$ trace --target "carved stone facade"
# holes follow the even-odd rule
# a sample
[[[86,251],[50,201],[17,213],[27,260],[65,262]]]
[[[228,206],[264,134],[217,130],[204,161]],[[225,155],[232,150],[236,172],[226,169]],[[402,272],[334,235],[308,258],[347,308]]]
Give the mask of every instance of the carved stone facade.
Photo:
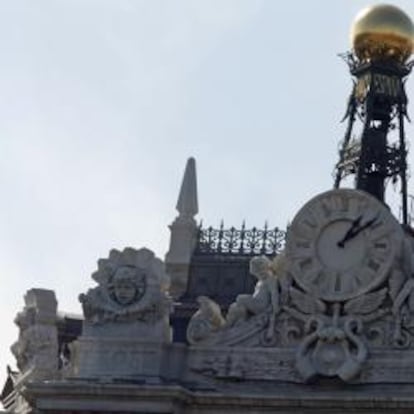
[[[19,338],[11,347],[12,352],[16,358],[18,368],[24,378],[37,379],[56,378],[58,367],[58,349],[56,323],[57,302],[53,291],[41,289],[30,289],[25,296],[25,305],[22,311],[18,313],[15,319],[15,323],[19,329]]]
[[[19,374],[16,379],[15,385],[15,389],[17,393],[17,402],[16,413],[24,413],[30,411],[30,406],[24,397],[20,392],[26,383],[30,382],[46,380],[58,379],[60,375],[58,368],[59,367],[58,346],[58,339],[56,323],[57,319],[57,302],[53,291],[42,289],[31,289],[26,294],[24,298],[25,305],[22,311],[18,313],[15,319],[15,323],[19,329],[19,336],[17,341],[11,346],[11,350],[16,359]]]
[[[99,285],[79,297],[84,311],[83,331],[81,337],[71,345],[71,360],[68,371],[69,375],[80,377],[123,377],[158,376],[163,344],[171,343],[171,330],[169,324],[169,317],[172,306],[171,300],[168,294],[169,279],[164,269],[164,264],[150,250],[143,248],[138,250],[127,248],[121,252],[116,250],[111,251],[108,259],[98,260],[98,270],[91,276]]]
[[[334,190],[318,196],[305,205],[293,221],[288,234],[286,251],[271,262],[265,258],[255,258],[251,260],[252,272],[259,278],[253,295],[239,295],[229,309],[224,323],[214,325],[210,322],[211,332],[198,339],[192,334],[193,324],[206,324],[212,317],[201,318],[203,308],[195,314],[189,325],[189,340],[200,350],[200,358],[192,357],[193,369],[198,372],[238,378],[254,377],[293,382],[308,382],[318,377],[337,377],[346,382],[375,382],[387,380],[387,374],[377,377],[391,357],[398,364],[402,348],[407,350],[407,357],[410,361],[414,347],[413,314],[413,238],[402,231],[400,226],[383,205],[367,194],[353,190]],[[409,382],[413,380],[410,369],[403,369],[399,375],[399,382]],[[291,367],[287,370],[277,369],[278,355],[284,355],[282,365]],[[210,300],[209,309],[219,316],[216,306]],[[371,363],[370,376],[362,369]],[[377,367],[370,359],[375,352]],[[264,355],[272,355],[268,361]]]
[[[100,332],[101,326],[105,326],[105,332],[109,334],[108,326],[114,327],[123,326],[129,328],[126,332],[130,333],[131,326],[119,322],[136,324],[137,326],[155,323],[160,320],[164,320],[168,316],[171,303],[167,292],[169,287],[169,278],[165,272],[164,265],[161,260],[156,258],[150,250],[144,248],[139,250],[128,248],[121,252],[115,250],[111,251],[108,259],[102,259],[98,261],[98,270],[91,276],[99,285],[78,297],[83,307],[85,319],[85,333]]]
[[[124,413],[136,412],[213,413],[267,412],[340,413],[346,408],[358,413],[390,412],[409,413],[414,410],[412,395],[414,388],[414,239],[411,233],[404,230],[383,205],[366,193],[354,190],[332,190],[314,197],[296,215],[287,233],[286,248],[275,257],[253,256],[250,260],[250,274],[257,280],[252,292],[239,294],[229,306],[222,307],[212,298],[202,294],[187,326],[187,342],[172,341],[172,327],[177,326],[169,293],[169,280],[162,262],[148,249],[112,250],[108,258],[99,260],[98,269],[92,276],[98,285],[79,297],[84,311],[82,334],[70,344],[65,363],[58,366],[57,342],[42,334],[56,328],[56,305],[52,306],[52,293],[28,292],[24,311],[16,318],[21,330],[19,340],[13,347],[22,374],[34,367],[38,375],[14,388],[17,394],[15,413],[101,412]],[[40,375],[43,364],[49,372]]]

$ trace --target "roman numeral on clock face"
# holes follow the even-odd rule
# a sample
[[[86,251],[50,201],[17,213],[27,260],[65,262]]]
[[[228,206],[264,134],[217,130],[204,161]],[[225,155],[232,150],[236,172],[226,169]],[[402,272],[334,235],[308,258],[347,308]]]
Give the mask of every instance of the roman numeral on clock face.
[[[374,246],[376,249],[385,250],[387,247],[388,246],[387,243],[379,241],[374,243]]]
[[[377,272],[381,265],[380,263],[372,259],[368,261],[368,267],[375,272]]]

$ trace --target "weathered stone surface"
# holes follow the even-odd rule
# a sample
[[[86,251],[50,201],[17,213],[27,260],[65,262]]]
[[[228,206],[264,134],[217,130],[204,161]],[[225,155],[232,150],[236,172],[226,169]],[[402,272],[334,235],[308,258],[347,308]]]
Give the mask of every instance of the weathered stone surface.
[[[353,205],[353,192],[336,190],[323,195],[323,208],[299,216],[293,221],[284,252],[272,260],[264,257],[251,258],[251,271],[258,279],[252,295],[239,295],[226,313],[209,297],[199,297],[199,306],[188,326],[187,336],[189,345],[171,343],[169,321],[171,305],[167,290],[168,282],[161,263],[148,249],[113,251],[108,259],[101,260],[94,278],[99,285],[81,297],[85,313],[83,334],[72,346],[70,369],[63,381],[53,380],[47,384],[43,379],[23,383],[20,393],[39,413],[97,411],[101,412],[250,413],[311,413],[351,411],[357,413],[410,413],[414,411],[414,242],[411,236],[402,232],[386,209],[357,192],[356,210],[343,215],[345,207]],[[309,249],[312,258],[318,256],[319,243],[334,242],[331,253],[354,241],[356,236],[365,238],[356,245],[365,248],[367,255],[358,257],[364,271],[352,279],[357,286],[337,281],[338,275],[346,276],[347,256],[338,256],[338,273],[328,272],[337,263],[326,256],[322,257],[319,272],[307,274],[314,282],[305,281],[308,259],[303,250]],[[366,281],[368,286],[360,286],[376,265],[367,262],[383,260],[369,250],[370,246],[386,250],[379,277]],[[311,220],[311,230],[303,230],[303,220]],[[309,248],[301,242],[304,233],[309,240]],[[385,225],[369,228],[381,219]],[[358,209],[369,206],[362,217]],[[389,235],[392,245],[382,240]],[[360,268],[352,261],[354,272]],[[323,219],[324,210],[331,212]],[[362,219],[363,231],[358,227]],[[304,274],[297,273],[304,266]]]
[[[66,375],[87,378],[113,377],[122,378],[159,377],[161,373],[161,364],[164,353],[162,345],[171,342],[171,329],[169,325],[169,315],[171,311],[171,301],[168,294],[169,279],[165,272],[163,263],[148,249],[137,250],[128,248],[123,251],[112,250],[108,259],[101,259],[98,263],[98,270],[92,276],[99,285],[80,297],[85,316],[82,335],[71,346],[71,363]]]
[[[359,414],[390,413],[405,414],[412,413],[414,409],[414,389],[412,385],[394,386],[390,385],[372,386],[364,386],[357,391],[354,386],[337,383],[308,385],[276,384],[255,386],[250,383],[243,383],[236,387],[224,387],[220,390],[213,387],[201,389],[194,388],[190,389],[179,385],[165,384],[160,385],[101,383],[67,381],[53,384],[40,383],[27,385],[25,394],[29,400],[36,402],[36,414],[46,414],[72,412],[87,413],[91,411],[103,413],[165,413],[188,414],[204,413],[208,414],[273,413],[284,414],[291,413],[318,414],[322,413],[337,414],[347,411]]]
[[[189,340],[194,346],[189,351],[189,363],[193,371],[208,377],[229,378],[297,382],[310,382],[319,377],[339,378],[351,383],[414,382],[413,371],[401,364],[402,355],[410,365],[414,346],[414,334],[412,329],[414,317],[413,238],[403,233],[400,226],[385,207],[375,199],[363,192],[351,190],[335,190],[318,195],[302,208],[292,223],[288,235],[286,252],[271,262],[267,259],[254,258],[251,263],[252,273],[259,277],[253,295],[240,295],[230,307],[224,323],[214,325],[211,321],[214,313],[217,321],[221,311],[210,304],[207,310],[202,305],[189,324]],[[196,338],[193,332],[196,324],[209,328]],[[365,255],[355,254],[356,247],[363,249]],[[392,369],[393,364],[399,367],[398,372]],[[278,355],[285,355],[285,360],[279,360]],[[331,253],[327,256],[327,245]]]
[[[167,292],[169,285],[169,278],[164,269],[164,265],[161,260],[155,257],[154,253],[145,248],[137,250],[131,248],[127,248],[123,251],[112,250],[108,259],[102,259],[98,261],[98,269],[92,276],[99,286],[89,290],[86,294],[81,294],[79,298],[82,304],[85,318],[85,334],[92,334],[95,330],[99,335],[103,329],[99,327],[105,325],[105,332],[110,335],[111,328],[130,322],[136,323],[141,322],[143,326],[152,326],[155,321],[167,318],[170,312],[171,302]],[[125,335],[129,335],[127,330]]]
[[[19,336],[17,341],[11,346],[11,350],[16,359],[19,372],[15,386],[16,397],[15,412],[21,414],[31,412],[31,408],[21,392],[27,383],[35,381],[56,379],[59,375],[58,366],[59,361],[58,352],[58,340],[56,323],[57,317],[57,303],[54,292],[46,289],[32,289],[26,292],[24,299],[25,305],[22,311],[17,314],[15,322],[19,329]]]
[[[132,378],[159,378],[162,373],[161,370],[163,358],[167,356],[167,352],[164,348],[162,343],[148,342],[142,341],[135,339],[101,337],[98,339],[95,337],[82,337],[73,348],[73,371],[71,374],[76,377],[101,379],[108,378],[117,378],[121,379]]]
[[[16,358],[17,364],[21,374],[21,379],[37,379],[56,378],[58,367],[58,348],[56,323],[57,313],[57,304],[54,292],[49,290],[41,289],[30,289],[24,297],[25,305],[22,311],[18,313],[15,319],[15,323],[19,328],[19,339],[12,345],[11,350]]]

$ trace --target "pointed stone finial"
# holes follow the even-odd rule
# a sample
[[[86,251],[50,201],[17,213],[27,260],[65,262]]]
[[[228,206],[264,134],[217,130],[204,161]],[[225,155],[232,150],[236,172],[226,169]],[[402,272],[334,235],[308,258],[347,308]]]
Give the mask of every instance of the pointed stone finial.
[[[194,217],[198,212],[197,188],[195,159],[191,157],[187,162],[183,179],[176,207],[179,214],[170,226],[171,234],[169,251],[167,252],[165,260],[167,271],[171,279],[170,294],[176,299],[184,293],[187,286],[190,265],[193,252],[196,246],[198,234],[198,228],[197,223]]]
[[[176,208],[180,216],[185,217],[194,217],[198,212],[197,180],[196,179],[196,167],[195,160],[192,156],[187,162],[183,179],[177,203]]]

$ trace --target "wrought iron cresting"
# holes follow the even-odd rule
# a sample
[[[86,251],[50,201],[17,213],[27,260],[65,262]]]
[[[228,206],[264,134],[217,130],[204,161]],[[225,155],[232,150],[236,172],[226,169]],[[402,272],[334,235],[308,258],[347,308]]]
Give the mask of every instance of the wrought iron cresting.
[[[198,231],[198,236],[195,254],[204,255],[236,255],[251,256],[258,255],[275,256],[281,252],[284,248],[286,236],[286,231],[282,230],[277,227],[269,228],[267,222],[262,230],[255,227],[247,229],[244,222],[240,230],[234,227],[224,228],[224,223],[221,223],[220,227],[216,229],[212,227],[204,228],[200,225]]]

